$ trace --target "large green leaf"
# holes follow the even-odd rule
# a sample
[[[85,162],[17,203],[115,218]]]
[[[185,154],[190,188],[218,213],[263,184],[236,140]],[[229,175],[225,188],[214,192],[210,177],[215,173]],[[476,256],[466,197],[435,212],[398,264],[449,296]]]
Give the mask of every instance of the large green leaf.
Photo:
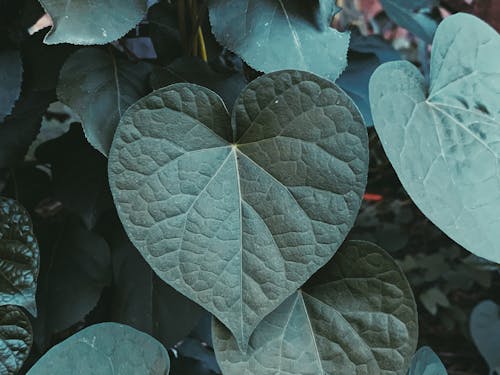
[[[24,362],[29,355],[33,340],[32,335],[32,328],[29,319],[20,308],[10,305],[5,306],[0,306],[0,374],[5,375],[14,375],[18,373]]]
[[[57,89],[57,94],[60,101],[68,105],[81,117],[85,133],[89,141],[94,147],[105,155],[108,153],[116,127],[121,116],[130,105],[148,92],[148,75],[150,71],[150,66],[143,62],[133,63],[127,60],[118,58],[111,52],[95,48],[87,48],[79,50],[70,56],[62,68]]]
[[[329,374],[404,374],[415,349],[418,335],[417,309],[410,286],[403,273],[396,263],[384,250],[368,242],[350,241],[345,244],[328,264],[316,274],[297,292],[291,296],[259,324],[250,339],[249,348],[246,353],[241,352],[233,336],[224,326],[214,319],[213,324],[213,340],[218,362],[225,375],[256,374],[263,375],[288,374],[306,375]]]
[[[433,44],[429,89],[418,69],[408,62],[395,62],[382,65],[374,74],[370,82],[370,99],[375,126],[385,151],[405,189],[423,213],[451,238],[470,251],[489,260],[500,262],[500,178],[499,167],[500,159],[500,76],[500,38],[496,31],[474,16],[459,14],[444,19],[437,31]]]
[[[446,369],[438,356],[434,352],[430,347],[424,346],[419,349],[415,354],[412,360],[408,375],[447,375]]]
[[[52,19],[53,26],[43,41],[48,44],[70,43],[84,45],[105,44],[118,39],[124,35],[141,21],[147,10],[147,0],[99,0],[98,3],[86,0],[38,0]]]
[[[499,349],[500,345],[500,306],[490,300],[486,300],[474,307],[470,317],[470,332],[474,342],[479,351],[490,367],[490,375],[500,374],[500,353]]]
[[[168,375],[170,366],[169,358],[166,350],[158,341],[146,334],[125,325],[113,323],[101,323],[89,327],[79,332],[52,348],[28,371],[27,375],[80,375],[84,374],[101,375],[137,375],[141,374],[154,375]]]
[[[235,334],[241,347],[245,347],[251,333],[261,319],[275,308],[330,259],[342,242],[353,223],[359,208],[367,177],[367,136],[361,116],[351,100],[334,84],[310,73],[295,71],[282,71],[260,77],[248,85],[235,104],[231,119],[220,97],[208,89],[191,84],[175,84],[156,91],[131,106],[119,124],[109,156],[109,176],[111,189],[120,218],[131,240],[162,279],[218,317]]]
[[[333,81],[337,78],[347,65],[347,52],[349,41],[349,34],[340,32],[330,27],[333,16],[338,10],[333,1],[318,0],[314,1],[292,0],[242,0],[238,1],[216,0],[209,0],[209,7],[212,30],[219,43],[241,56],[247,63],[255,69],[266,73],[283,69],[298,69],[312,72],[328,78]]]
[[[384,9],[390,18],[397,24],[405,28],[426,42],[431,43],[438,24],[435,20],[430,17],[430,11],[440,3],[436,0],[380,0]]]
[[[31,314],[36,316],[37,310],[35,296],[39,266],[39,251],[38,244],[34,235],[30,217],[26,210],[18,203],[12,199],[0,197],[0,305],[17,305],[26,308]]]
[[[13,50],[0,51],[0,122],[2,122],[6,116],[10,114],[13,107],[21,92],[22,74],[23,70],[22,63],[19,51]]]

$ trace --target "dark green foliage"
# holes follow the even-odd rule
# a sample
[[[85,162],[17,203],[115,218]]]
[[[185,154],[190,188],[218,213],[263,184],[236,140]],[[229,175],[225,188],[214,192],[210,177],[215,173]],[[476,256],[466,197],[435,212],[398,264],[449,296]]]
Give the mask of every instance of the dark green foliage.
[[[243,375],[441,375],[499,373],[500,205],[500,43],[495,1],[433,0],[89,0],[0,0],[0,374]]]

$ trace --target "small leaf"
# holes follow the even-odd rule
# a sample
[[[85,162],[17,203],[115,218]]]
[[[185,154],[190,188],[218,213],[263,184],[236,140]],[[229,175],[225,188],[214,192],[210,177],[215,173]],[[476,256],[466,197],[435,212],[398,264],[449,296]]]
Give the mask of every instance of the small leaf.
[[[213,319],[213,340],[218,362],[225,375],[250,374],[295,374],[299,375],[336,374],[404,374],[416,347],[418,337],[417,310],[411,289],[402,271],[388,254],[376,245],[361,241],[350,241],[345,244],[328,264],[319,271],[297,292],[292,295],[258,325],[251,337],[248,350],[245,354],[239,350],[235,339],[221,323]]]
[[[46,44],[52,44],[67,43],[83,45],[105,44],[120,38],[139,23],[145,15],[147,8],[146,0],[100,0],[98,4],[85,0],[38,0],[52,19],[54,25],[44,39]]]
[[[0,373],[3,375],[14,375],[18,373],[29,354],[32,344],[32,328],[29,319],[20,308],[10,305],[6,306],[0,306]]]
[[[150,66],[143,62],[133,63],[124,59],[116,58],[113,53],[95,48],[86,48],[79,50],[70,56],[62,68],[57,89],[57,93],[59,100],[73,109],[81,117],[86,136],[91,144],[100,152],[107,155],[117,125],[121,116],[129,106],[149,91],[147,80],[150,70]]]
[[[445,307],[449,307],[450,305],[449,301],[446,295],[440,290],[436,287],[433,287],[423,292],[419,296],[420,300],[424,306],[432,315],[436,315],[439,306]]]
[[[347,65],[346,57],[349,41],[349,34],[340,32],[330,27],[333,15],[339,9],[332,5],[334,1],[319,1],[319,6],[314,6],[311,1],[295,0],[243,0],[239,1],[211,0],[209,4],[210,21],[214,35],[220,44],[239,55],[253,68],[266,73],[283,69],[298,69],[312,72],[335,81]]]
[[[32,315],[36,316],[37,312],[35,297],[39,267],[39,249],[37,241],[34,235],[31,220],[26,210],[18,203],[12,199],[0,197],[0,305],[17,305],[26,308]]]
[[[191,84],[175,84],[153,92],[130,107],[120,121],[109,156],[109,182],[120,218],[129,237],[158,275],[165,281],[212,313],[232,330],[242,348],[259,321],[299,287],[336,252],[353,223],[360,205],[366,182],[368,157],[366,129],[354,104],[335,84],[309,73],[296,71],[282,71],[260,77],[246,87],[233,107],[232,121],[220,97],[208,89]]]
[[[23,70],[22,63],[19,51],[13,50],[0,51],[0,123],[4,120],[6,116],[10,114],[13,107],[21,92],[22,74]]]
[[[490,375],[494,375],[494,372],[500,373],[500,353],[499,349],[500,345],[500,306],[490,300],[486,300],[475,306],[470,317],[470,330],[473,341],[490,368]]]
[[[382,65],[373,75],[370,82],[370,99],[375,126],[385,151],[405,189],[422,212],[444,232],[459,244],[475,254],[500,263],[500,223],[497,216],[500,211],[500,176],[498,168],[500,155],[500,65],[494,62],[500,60],[500,38],[497,32],[476,17],[463,14],[446,17],[437,30],[432,49],[430,80],[430,88],[426,87],[424,79],[416,67],[408,62],[393,62]]]
[[[415,354],[412,360],[408,375],[447,375],[446,369],[438,356],[434,353],[430,347],[424,346],[419,349]]]
[[[436,0],[380,0],[384,9],[389,17],[397,24],[401,26],[429,44],[431,43],[438,24],[437,22],[430,17],[429,12],[440,3]]]
[[[75,375],[88,374],[111,375],[117,374],[124,375],[136,375],[140,374],[157,375],[169,375],[170,361],[166,350],[158,341],[146,334],[127,326],[110,322],[93,325],[75,334],[52,348],[28,371],[27,375]]]

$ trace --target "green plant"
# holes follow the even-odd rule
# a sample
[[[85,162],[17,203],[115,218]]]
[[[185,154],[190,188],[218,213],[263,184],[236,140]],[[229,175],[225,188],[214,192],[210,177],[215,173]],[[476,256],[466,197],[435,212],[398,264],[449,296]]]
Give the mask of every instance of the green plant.
[[[0,198],[0,344],[10,350],[0,350],[0,374],[313,374],[447,374],[442,361],[428,346],[416,351],[420,326],[424,328],[421,343],[427,343],[427,320],[467,337],[466,322],[469,310],[457,296],[482,288],[474,303],[491,295],[499,280],[500,130],[500,39],[496,31],[474,15],[456,14],[441,20],[447,2],[381,0],[386,20],[356,18],[354,2],[316,1],[250,0],[108,0],[97,3],[84,0],[22,0],[15,4],[0,2],[3,20],[0,57],[0,193],[10,198]],[[498,368],[498,331],[487,337],[486,326],[497,325],[498,305],[489,300],[475,307],[470,320],[471,337],[493,372]],[[412,56],[382,38],[387,27],[405,27],[419,39],[408,37],[421,67],[404,60]],[[331,27],[335,23],[357,26],[351,33]],[[381,35],[367,35],[370,27]],[[381,144],[388,158],[378,153]]]

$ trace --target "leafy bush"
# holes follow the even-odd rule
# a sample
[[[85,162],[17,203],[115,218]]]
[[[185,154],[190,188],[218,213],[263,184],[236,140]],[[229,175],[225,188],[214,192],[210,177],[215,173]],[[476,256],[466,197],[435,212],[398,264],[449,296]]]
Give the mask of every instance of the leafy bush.
[[[500,372],[498,295],[500,244],[500,39],[496,30],[474,15],[456,12],[450,2],[433,0],[411,1],[187,0],[101,0],[25,0],[17,2],[0,2],[3,33],[0,66],[0,271],[0,374],[401,374],[424,375],[452,373],[455,365],[426,346],[433,325],[456,331],[482,354],[491,373]],[[463,309],[457,293],[469,295],[478,285],[482,288]],[[463,8],[487,18],[483,8]]]

